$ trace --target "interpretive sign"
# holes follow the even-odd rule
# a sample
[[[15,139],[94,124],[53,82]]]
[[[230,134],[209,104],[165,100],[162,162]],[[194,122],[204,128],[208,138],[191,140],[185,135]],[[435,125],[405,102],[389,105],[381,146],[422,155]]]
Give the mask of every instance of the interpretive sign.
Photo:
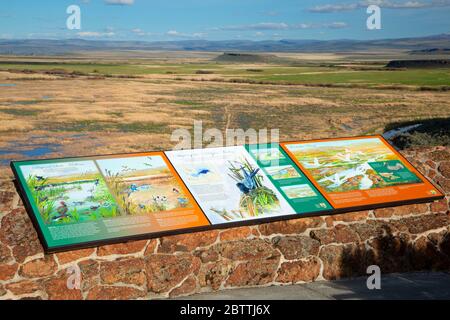
[[[441,198],[443,194],[435,187],[380,136],[280,143],[174,151],[42,160],[13,161],[11,165],[23,200],[46,251],[51,252],[117,242],[225,227],[341,212],[397,204],[428,201]]]

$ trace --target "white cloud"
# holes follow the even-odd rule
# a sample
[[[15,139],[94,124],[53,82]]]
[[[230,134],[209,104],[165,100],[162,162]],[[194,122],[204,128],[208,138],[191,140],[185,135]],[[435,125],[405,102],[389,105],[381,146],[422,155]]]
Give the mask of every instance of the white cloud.
[[[167,35],[172,36],[178,36],[182,34],[175,30],[171,30],[167,32]]]
[[[272,23],[264,22],[266,23],[261,23],[245,25],[235,25],[219,27],[211,29],[214,31],[251,31],[280,30],[299,30],[303,29],[326,28],[330,28],[335,29],[348,27],[345,22],[318,23],[300,23],[296,24],[278,23]]]
[[[132,5],[134,4],[134,0],[105,0],[105,3],[109,5]]]
[[[95,37],[93,38],[100,37],[111,37],[115,35],[115,33],[113,32],[99,32],[89,31],[85,31],[83,32],[78,32],[77,35],[81,37]]]
[[[256,30],[284,30],[289,29],[289,25],[285,23],[280,23],[264,22],[262,23],[253,24],[245,25],[233,25],[216,28],[215,27],[216,30],[229,31],[235,31]]]
[[[450,6],[450,0],[435,0],[431,1],[415,0],[402,1],[394,0],[395,1],[387,0],[364,0],[358,2],[350,3],[330,4],[320,5],[313,7],[309,9],[310,12],[319,13],[341,12],[346,11],[352,11],[357,9],[366,8],[370,5],[378,5],[379,7],[391,9],[417,9],[439,7],[445,7]]]
[[[323,5],[319,5],[309,9],[310,12],[315,12],[319,13],[328,12],[332,12],[349,11],[354,10],[358,8],[358,4],[327,4]]]
[[[143,30],[139,28],[135,28],[131,30],[131,32],[137,35],[142,36],[148,35],[148,33]]]
[[[175,30],[168,30],[170,31],[166,32],[166,35],[171,37],[186,38],[202,38],[206,36],[206,33],[191,33],[193,34],[179,32]]]
[[[340,29],[348,27],[348,24],[344,22],[332,22],[334,23],[326,24],[327,29],[328,28],[333,29]]]

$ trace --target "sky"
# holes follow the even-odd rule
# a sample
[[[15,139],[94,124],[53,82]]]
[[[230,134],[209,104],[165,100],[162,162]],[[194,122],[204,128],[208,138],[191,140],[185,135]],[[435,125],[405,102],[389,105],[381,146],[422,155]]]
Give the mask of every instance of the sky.
[[[98,160],[97,161],[103,173],[106,175],[105,170],[109,170],[113,173],[111,174],[122,173],[125,168],[125,171],[134,170],[143,170],[151,168],[157,168],[164,167],[162,168],[168,167],[164,161],[161,156],[144,156],[142,157],[137,157],[117,158]]]
[[[88,173],[99,172],[93,161],[67,161],[65,162],[51,163],[36,165],[26,165],[21,167],[22,172],[25,178],[31,175],[41,176],[45,178],[72,175],[79,175]]]
[[[52,0],[16,0],[0,2],[0,39],[74,39],[160,41],[183,40],[256,40],[311,39],[325,40],[338,39],[374,39],[412,37],[450,33],[450,0]],[[366,11],[369,4],[377,4],[381,9],[381,30],[367,30],[366,21],[369,15]],[[81,30],[69,30],[65,24],[69,15],[66,11],[70,5],[78,5],[81,11]]]
[[[338,141],[328,141],[314,142],[299,144],[288,144],[286,145],[289,150],[294,151],[303,150],[301,151],[308,150],[313,150],[317,148],[330,147],[348,147],[353,146],[373,144],[378,145],[383,145],[379,138],[369,138],[367,139],[346,140]]]

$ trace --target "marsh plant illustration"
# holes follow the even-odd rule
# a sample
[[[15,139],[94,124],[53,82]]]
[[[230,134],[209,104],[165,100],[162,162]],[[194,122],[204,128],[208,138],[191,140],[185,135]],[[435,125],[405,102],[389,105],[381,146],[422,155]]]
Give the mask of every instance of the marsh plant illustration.
[[[179,208],[189,208],[193,206],[189,201],[177,180],[161,156],[138,156],[140,157],[118,158],[98,160],[99,165],[106,178],[107,182],[119,205],[126,215],[155,213],[172,210]]]
[[[23,172],[26,178],[26,182],[33,199],[40,213],[41,217],[46,224],[61,224],[91,221],[106,218],[116,217],[119,213],[116,202],[110,193],[100,173],[96,167],[93,161],[80,161],[78,162],[69,162],[54,164],[48,164],[24,167]]]
[[[211,208],[212,211],[219,215],[227,221],[252,217],[256,217],[268,214],[279,208],[279,200],[274,191],[263,185],[263,176],[258,174],[260,169],[254,167],[246,159],[240,162],[236,161],[229,161],[228,174],[236,183],[236,189],[240,194],[238,209],[232,210]]]

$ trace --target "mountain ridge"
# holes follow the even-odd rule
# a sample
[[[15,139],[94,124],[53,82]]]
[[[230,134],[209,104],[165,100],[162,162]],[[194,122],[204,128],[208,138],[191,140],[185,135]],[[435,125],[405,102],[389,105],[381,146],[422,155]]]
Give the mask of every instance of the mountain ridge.
[[[255,41],[251,40],[220,40],[216,41],[206,40],[150,41],[123,41],[101,40],[69,39],[60,40],[38,39],[0,39],[0,54],[7,55],[47,55],[68,54],[76,52],[99,51],[147,50],[152,51],[194,51],[217,52],[231,51],[248,52],[341,52],[390,49],[401,50],[417,50],[444,49],[450,47],[450,34],[441,34],[424,37],[368,40],[354,40],[350,39],[330,40],[298,39],[266,40]]]

